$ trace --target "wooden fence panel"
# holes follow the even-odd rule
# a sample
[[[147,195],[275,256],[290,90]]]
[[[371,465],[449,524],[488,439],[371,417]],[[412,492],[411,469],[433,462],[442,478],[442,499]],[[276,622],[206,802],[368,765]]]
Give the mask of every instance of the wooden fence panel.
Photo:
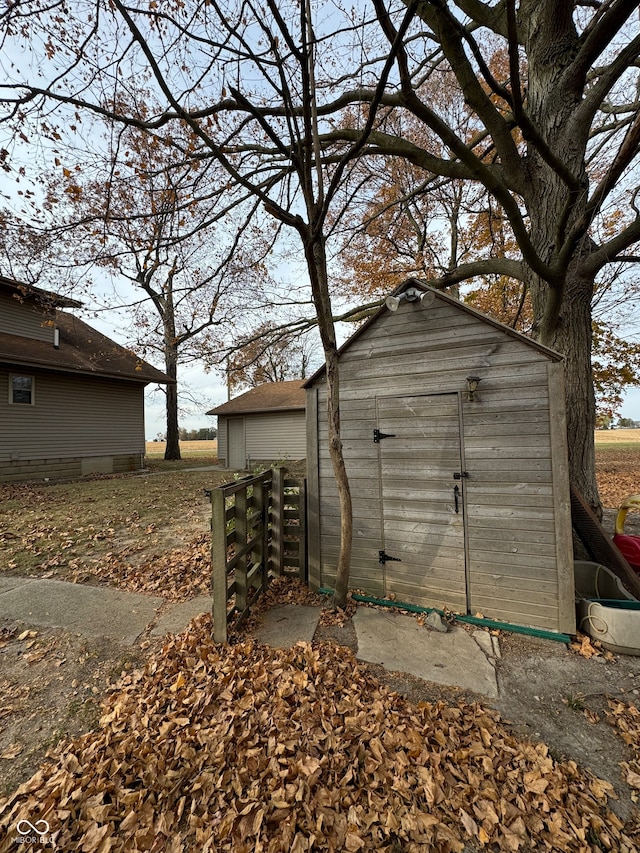
[[[262,593],[267,589],[270,575],[294,575],[306,582],[306,480],[287,477],[285,468],[275,468],[270,471],[221,486],[210,492],[212,507],[212,540],[211,544],[214,638],[218,642],[226,642],[229,619],[235,616],[241,620]]]

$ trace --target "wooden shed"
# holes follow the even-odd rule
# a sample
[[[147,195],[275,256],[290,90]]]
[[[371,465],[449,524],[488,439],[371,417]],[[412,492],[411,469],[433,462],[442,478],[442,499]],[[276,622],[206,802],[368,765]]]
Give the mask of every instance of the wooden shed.
[[[218,456],[221,463],[231,468],[246,469],[257,463],[269,464],[275,461],[304,459],[306,453],[305,393],[302,379],[262,384],[207,412],[218,417]]]
[[[354,526],[350,586],[378,596],[429,607],[444,608],[511,623],[567,633],[575,632],[574,581],[562,359],[559,355],[443,293],[410,279],[396,291],[390,307],[383,306],[341,348],[339,357],[342,441],[353,496]],[[334,586],[340,531],[337,493],[327,446],[325,375],[323,368],[307,381],[307,430],[309,579],[314,588]]]

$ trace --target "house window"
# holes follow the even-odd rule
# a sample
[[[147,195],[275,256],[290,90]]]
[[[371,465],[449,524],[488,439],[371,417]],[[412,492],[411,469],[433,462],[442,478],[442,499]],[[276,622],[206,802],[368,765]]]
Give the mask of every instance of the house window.
[[[33,376],[15,374],[10,374],[9,379],[9,403],[21,405],[34,405],[35,401],[34,393],[35,389],[35,384]]]

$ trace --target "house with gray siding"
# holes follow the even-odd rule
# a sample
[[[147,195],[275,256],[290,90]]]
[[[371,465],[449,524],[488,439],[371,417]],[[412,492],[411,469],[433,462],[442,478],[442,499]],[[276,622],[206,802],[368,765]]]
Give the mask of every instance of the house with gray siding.
[[[141,469],[144,464],[144,389],[148,383],[168,383],[167,376],[62,308],[79,308],[80,302],[0,277],[0,482],[48,478],[77,477],[93,473],[116,473]]]
[[[249,469],[255,464],[269,464],[275,461],[296,461],[306,458],[306,433],[304,380],[287,381],[262,384],[211,410],[206,414],[218,416],[218,454],[221,464],[234,469]]]
[[[575,631],[574,581],[562,357],[443,293],[410,279],[344,344],[339,353],[341,433],[354,511],[350,586],[379,597],[565,633]],[[333,588],[340,542],[339,503],[327,444],[325,375],[323,368],[307,381],[307,465],[309,576],[313,588]]]

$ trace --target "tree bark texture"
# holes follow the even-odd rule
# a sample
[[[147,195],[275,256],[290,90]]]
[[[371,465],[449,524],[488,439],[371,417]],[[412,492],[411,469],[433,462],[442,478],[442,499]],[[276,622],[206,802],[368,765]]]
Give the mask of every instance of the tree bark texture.
[[[545,3],[529,0],[521,5],[519,22],[528,59],[527,112],[551,151],[560,157],[577,181],[572,189],[547,161],[536,144],[527,144],[527,178],[524,195],[529,216],[532,242],[538,256],[547,264],[558,269],[559,281],[545,281],[532,272],[529,281],[534,311],[534,335],[541,342],[564,355],[570,480],[598,514],[601,508],[595,476],[595,398],[591,373],[592,329],[592,300],[595,286],[594,275],[584,271],[582,260],[589,256],[589,237],[581,236],[572,247],[568,235],[586,211],[589,185],[585,162],[588,126],[576,122],[576,109],[582,97],[583,87],[569,71],[578,49],[578,37],[571,15],[572,3]],[[560,256],[568,244],[571,251],[563,262]]]
[[[305,252],[309,270],[311,274],[313,296],[319,323],[318,325],[324,352],[326,368],[328,447],[334,473],[340,506],[341,533],[339,554],[336,569],[336,580],[334,600],[337,607],[345,607],[348,595],[353,529],[352,500],[340,432],[339,370],[336,338],[329,293],[326,254],[322,237],[313,237],[305,243]]]
[[[181,460],[179,440],[177,371],[178,353],[175,341],[175,332],[171,333],[170,324],[165,323],[165,372],[174,381],[166,385],[166,446],[164,460]]]

